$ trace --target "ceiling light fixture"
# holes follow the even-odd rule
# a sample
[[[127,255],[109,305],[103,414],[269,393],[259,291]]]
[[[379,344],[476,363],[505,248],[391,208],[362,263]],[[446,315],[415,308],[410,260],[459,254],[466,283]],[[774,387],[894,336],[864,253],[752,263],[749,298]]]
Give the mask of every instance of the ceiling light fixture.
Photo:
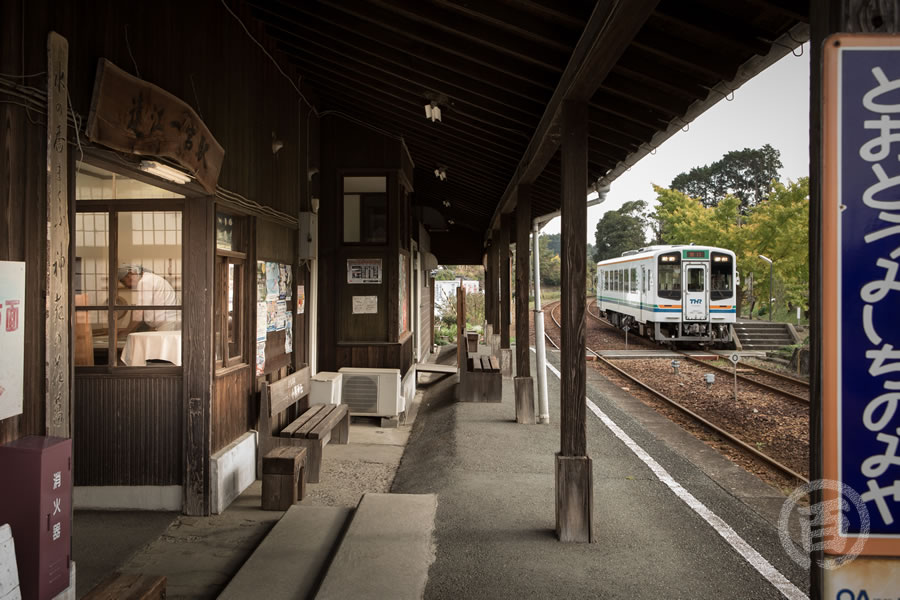
[[[445,167],[439,167],[435,168],[434,173],[435,177],[436,177],[442,181],[446,180],[447,176]]]
[[[145,161],[140,161],[139,168],[140,170],[157,176],[169,181],[181,184],[186,184],[191,180],[190,176],[179,170],[160,163],[155,161]]]
[[[432,122],[437,121],[441,122],[441,110],[435,102],[431,102],[425,105],[425,113],[426,119],[430,119]]]

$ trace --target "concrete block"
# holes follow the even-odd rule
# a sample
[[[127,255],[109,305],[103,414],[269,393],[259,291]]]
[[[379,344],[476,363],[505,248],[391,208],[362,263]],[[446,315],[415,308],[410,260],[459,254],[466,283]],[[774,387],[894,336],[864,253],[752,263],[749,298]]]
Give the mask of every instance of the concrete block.
[[[369,494],[364,495],[316,596],[317,600],[342,600],[348,598],[390,598],[394,600],[419,600],[424,597],[428,571],[435,557],[435,549],[433,537],[437,498],[434,494]]]
[[[18,570],[16,560],[14,542],[12,535],[11,527],[7,524],[3,524],[0,528],[0,600],[21,600],[21,595],[19,585]]]
[[[250,431],[245,434],[212,456],[210,460],[211,490],[211,509],[213,514],[220,514],[248,487],[256,480],[257,431]]]
[[[349,508],[293,505],[272,529],[218,597],[221,600],[240,600],[263,597],[267,600],[310,598],[321,580],[329,558],[338,542],[351,513]]]

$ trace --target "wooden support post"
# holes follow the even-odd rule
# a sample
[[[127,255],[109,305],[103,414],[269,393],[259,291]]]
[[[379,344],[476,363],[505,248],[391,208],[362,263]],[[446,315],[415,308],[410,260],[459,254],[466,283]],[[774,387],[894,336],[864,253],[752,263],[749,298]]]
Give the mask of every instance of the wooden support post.
[[[464,286],[459,286],[457,290],[457,357],[458,366],[462,377],[462,371],[465,371],[467,356],[467,346],[465,334],[466,312],[466,294]]]
[[[504,378],[512,378],[512,356],[510,344],[511,298],[510,263],[510,236],[513,225],[513,215],[503,215],[499,239],[498,254],[499,276],[500,280],[499,309],[498,314],[500,333],[499,355],[502,374]]]
[[[517,192],[516,217],[516,259],[515,263],[516,275],[516,376],[514,383],[516,402],[516,423],[531,424],[535,423],[534,392],[533,380],[530,373],[529,336],[530,329],[529,325],[530,257],[529,237],[531,220],[531,185],[519,185]]]
[[[45,311],[36,306],[35,298],[29,298],[29,312],[33,315],[43,314],[45,318],[45,360],[46,394],[45,431],[48,436],[70,437],[70,335],[69,252],[70,248],[68,215],[69,211],[68,158],[67,149],[68,41],[53,31],[49,33],[47,44],[48,70],[47,127],[47,246],[45,275],[46,291]]]
[[[183,511],[186,515],[203,516],[210,514],[211,391],[213,372],[213,314],[212,291],[214,282],[212,252],[214,245],[214,199],[210,197],[186,199],[184,208],[185,236],[193,251],[187,252],[184,266],[185,297],[198,299],[185,305],[183,324],[184,356],[183,363],[183,378],[185,405],[185,422]]]
[[[591,462],[587,455],[586,438],[585,308],[586,244],[587,209],[584,191],[588,181],[587,158],[588,104],[583,101],[565,100],[562,107],[561,129],[562,173],[561,230],[561,298],[562,310],[561,355],[561,449],[556,461],[556,500],[557,534],[561,541],[592,542],[592,487]]]

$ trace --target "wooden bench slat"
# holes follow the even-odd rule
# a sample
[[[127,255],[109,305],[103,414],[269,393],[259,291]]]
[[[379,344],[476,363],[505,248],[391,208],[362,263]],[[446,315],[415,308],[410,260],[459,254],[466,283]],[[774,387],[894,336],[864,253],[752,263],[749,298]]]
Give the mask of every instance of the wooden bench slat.
[[[296,438],[308,438],[310,431],[322,422],[322,420],[330,414],[337,405],[316,405],[322,407],[299,428],[294,431],[291,437]]]
[[[271,384],[266,384],[263,392],[268,394],[269,416],[275,416],[304,397],[308,395],[310,387],[310,367],[303,367],[291,375]]]
[[[282,437],[294,437],[294,434],[305,425],[323,409],[325,405],[314,405],[310,407],[292,422],[282,429],[279,435]]]
[[[343,417],[347,415],[349,408],[345,405],[333,405],[333,410],[323,418],[317,426],[308,433],[307,437],[310,439],[320,439],[325,436],[331,434],[332,429],[334,429]]]
[[[489,356],[489,368],[491,372],[500,372],[500,364],[498,359],[493,356]]]

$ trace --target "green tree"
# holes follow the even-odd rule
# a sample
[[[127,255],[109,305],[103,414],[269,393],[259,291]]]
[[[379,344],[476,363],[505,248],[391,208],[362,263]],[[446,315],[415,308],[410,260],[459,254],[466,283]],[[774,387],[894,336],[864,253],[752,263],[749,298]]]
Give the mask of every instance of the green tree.
[[[620,256],[624,251],[638,249],[646,244],[644,211],[647,207],[647,203],[641,199],[624,203],[620,209],[606,212],[598,223],[595,232],[595,241],[594,262]]]
[[[561,233],[555,233],[553,234],[547,234],[542,238],[546,239],[547,246],[551,253],[558,256],[561,254]]]
[[[550,235],[541,235],[539,238],[539,258],[541,281],[541,285],[554,286],[559,286],[561,279],[561,261],[558,252],[554,253],[549,247],[549,239]],[[560,234],[550,234],[558,236]]]
[[[692,169],[688,172],[680,174],[673,179],[670,188],[684,193],[699,200],[707,207],[714,206],[730,194],[739,199],[742,213],[761,202],[768,196],[773,180],[777,180],[779,169],[783,167],[780,157],[780,152],[768,144],[757,149],[746,148],[742,150],[728,152],[719,161]]]

